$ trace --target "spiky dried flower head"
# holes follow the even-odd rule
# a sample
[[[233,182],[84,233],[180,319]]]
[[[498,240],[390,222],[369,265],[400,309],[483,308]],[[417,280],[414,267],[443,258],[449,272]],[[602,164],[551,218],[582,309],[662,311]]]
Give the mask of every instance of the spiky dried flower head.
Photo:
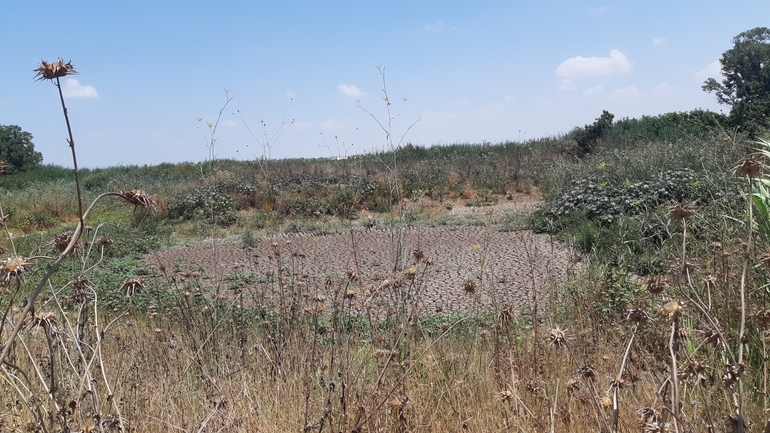
[[[62,254],[67,248],[72,240],[74,233],[73,231],[68,231],[55,235],[52,242],[54,250]]]
[[[145,289],[145,282],[144,278],[140,278],[130,279],[125,279],[121,288],[126,290],[126,296],[133,295],[137,289]]]
[[[586,365],[578,370],[578,373],[585,379],[594,380],[598,377],[598,373],[596,369],[592,366],[590,365]]]
[[[413,267],[409,267],[405,272],[406,276],[411,279],[415,277],[417,273],[417,269]]]
[[[23,278],[23,274],[32,268],[32,264],[29,258],[21,257],[23,256],[14,255],[1,261],[0,262],[0,282],[5,283],[9,283],[13,278],[18,280]]]
[[[57,60],[52,62],[46,62],[45,60],[41,60],[41,64],[37,68],[33,70],[36,74],[35,77],[36,81],[45,80],[53,80],[70,75],[77,75],[78,73],[70,61],[65,63],[61,57]]]
[[[73,302],[79,304],[88,300],[88,291],[91,282],[89,278],[86,274],[81,273],[73,277],[71,281],[72,291],[70,297]]]
[[[154,199],[149,195],[139,190],[125,189],[118,193],[118,197],[119,196],[129,203],[134,205],[135,208],[140,207],[148,209],[152,211],[156,208],[156,203]]]
[[[471,294],[475,292],[477,287],[475,281],[469,279],[464,281],[463,286],[464,291]]]
[[[513,392],[509,390],[503,390],[498,393],[498,399],[501,401],[505,402],[509,402],[513,400],[514,396]]]
[[[669,207],[669,213],[670,217],[676,221],[681,221],[685,220],[693,215],[698,207],[691,203],[687,200],[684,200],[679,203],[675,203],[675,204]]]
[[[626,321],[633,324],[642,324],[646,323],[649,319],[649,315],[643,310],[638,308],[629,308],[626,318]]]
[[[745,176],[755,177],[763,171],[764,167],[764,163],[759,155],[751,155],[753,156],[746,157],[739,160],[734,168],[734,173]]]
[[[556,328],[552,329],[549,333],[548,339],[550,344],[557,348],[566,347],[568,338],[566,331],[557,326]]]
[[[648,279],[645,284],[646,288],[650,293],[654,294],[658,294],[662,293],[665,289],[669,287],[669,282],[665,279],[660,276],[656,276]]]
[[[99,246],[103,247],[107,247],[111,246],[114,242],[114,241],[110,236],[104,235],[99,238],[97,242]]]
[[[55,314],[51,312],[46,312],[38,314],[29,316],[25,319],[24,326],[27,329],[31,329],[38,326],[45,328],[52,327],[56,327],[57,321]]]
[[[737,364],[730,364],[726,366],[727,371],[722,377],[725,387],[729,387],[736,383],[741,377],[745,370],[745,364],[739,363]]]
[[[584,385],[583,384],[580,380],[576,379],[571,379],[567,382],[566,387],[567,391],[569,396],[571,396],[582,389]]]
[[[674,300],[665,303],[661,307],[659,311],[661,315],[672,317],[680,314],[685,305],[684,303],[678,300]]]

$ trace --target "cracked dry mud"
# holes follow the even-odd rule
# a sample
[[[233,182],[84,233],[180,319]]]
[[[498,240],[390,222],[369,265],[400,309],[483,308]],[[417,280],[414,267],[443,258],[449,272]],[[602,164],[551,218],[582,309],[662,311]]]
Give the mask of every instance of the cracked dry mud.
[[[334,304],[360,313],[365,307],[379,316],[398,305],[418,305],[420,312],[447,314],[467,312],[518,311],[544,298],[556,284],[564,280],[571,265],[572,253],[566,248],[528,230],[503,231],[487,226],[410,227],[399,230],[358,231],[328,235],[281,234],[264,237],[255,247],[249,248],[236,241],[208,240],[183,248],[164,250],[145,257],[146,263],[175,281],[170,287],[200,288],[212,295],[218,282],[220,295],[232,299],[241,291],[254,305],[269,306],[293,300],[303,309],[331,309]],[[515,205],[506,201],[491,211],[490,221],[494,222],[506,210],[520,211],[531,208],[532,202]],[[398,236],[402,236],[403,265],[399,271],[393,271]],[[420,252],[433,263],[415,260],[415,251]],[[473,212],[471,208],[460,208],[462,212]]]

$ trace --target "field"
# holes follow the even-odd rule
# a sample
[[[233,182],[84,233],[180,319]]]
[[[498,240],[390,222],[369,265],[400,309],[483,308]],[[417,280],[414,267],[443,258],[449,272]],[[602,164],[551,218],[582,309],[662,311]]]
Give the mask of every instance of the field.
[[[638,119],[622,119],[587,149],[575,141],[581,134],[517,143],[422,147],[407,145],[386,152],[339,160],[231,161],[80,170],[84,204],[97,199],[79,240],[76,190],[71,171],[50,165],[0,178],[0,196],[4,225],[0,337],[9,355],[0,368],[0,431],[373,431],[641,431],[645,432],[766,431],[768,291],[770,196],[762,186],[764,157],[754,155],[767,144],[721,128],[717,114],[698,111]],[[35,307],[28,318],[20,320],[26,306]],[[41,294],[30,304],[25,300],[39,288]]]

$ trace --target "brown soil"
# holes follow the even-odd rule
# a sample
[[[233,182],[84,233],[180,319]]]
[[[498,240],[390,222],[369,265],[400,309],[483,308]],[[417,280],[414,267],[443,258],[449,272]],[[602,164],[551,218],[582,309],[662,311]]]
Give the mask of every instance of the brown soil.
[[[281,234],[264,238],[252,249],[238,242],[206,240],[185,248],[164,250],[145,257],[148,265],[161,270],[178,283],[186,280],[182,287],[201,287],[205,292],[213,293],[218,282],[220,292],[231,298],[242,290],[258,303],[288,302],[293,292],[303,308],[330,308],[335,298],[338,304],[360,311],[364,308],[387,310],[399,305],[415,303],[423,312],[449,314],[468,312],[497,311],[508,308],[518,311],[548,294],[553,286],[564,279],[573,257],[569,250],[527,230],[500,231],[488,226],[469,226],[411,227],[399,230],[356,231],[331,235]],[[476,208],[454,207],[452,213],[491,212],[489,219],[495,222],[503,212],[532,210],[536,200],[506,200],[493,207]],[[394,267],[399,236],[402,244],[402,265]]]

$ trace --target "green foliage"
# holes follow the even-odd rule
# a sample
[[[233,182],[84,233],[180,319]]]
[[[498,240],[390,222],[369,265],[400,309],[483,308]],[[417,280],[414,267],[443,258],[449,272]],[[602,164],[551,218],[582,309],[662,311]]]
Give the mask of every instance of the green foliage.
[[[32,141],[33,137],[29,132],[23,131],[18,125],[0,125],[0,161],[5,161],[5,174],[26,171],[41,164],[43,159],[42,154],[35,151],[33,142]]]
[[[713,78],[707,79],[702,87],[704,91],[715,94],[716,100],[721,104],[731,107],[730,118],[735,126],[742,126],[752,131],[770,126],[770,29],[763,27],[758,27],[738,34],[733,40],[734,46],[723,53],[720,63],[724,79],[720,82]]]
[[[614,123],[611,130],[612,139],[624,143],[644,141],[651,142],[674,142],[685,139],[700,138],[705,138],[710,135],[719,134],[722,128],[729,123],[726,115],[705,110],[696,109],[688,112],[672,112],[654,116],[643,116],[639,119],[633,118],[624,118]]]
[[[236,221],[235,214],[236,209],[235,202],[231,196],[226,192],[228,186],[208,184],[194,189],[180,199],[171,201],[168,205],[169,213],[169,217],[174,218],[181,218],[187,220],[195,218],[199,218],[209,223],[225,226],[231,225]]]
[[[614,115],[605,110],[604,109],[601,115],[592,125],[587,125],[583,128],[578,128],[571,132],[568,137],[574,139],[576,142],[579,150],[582,155],[591,153],[599,140],[605,136],[612,128],[613,124]]]

